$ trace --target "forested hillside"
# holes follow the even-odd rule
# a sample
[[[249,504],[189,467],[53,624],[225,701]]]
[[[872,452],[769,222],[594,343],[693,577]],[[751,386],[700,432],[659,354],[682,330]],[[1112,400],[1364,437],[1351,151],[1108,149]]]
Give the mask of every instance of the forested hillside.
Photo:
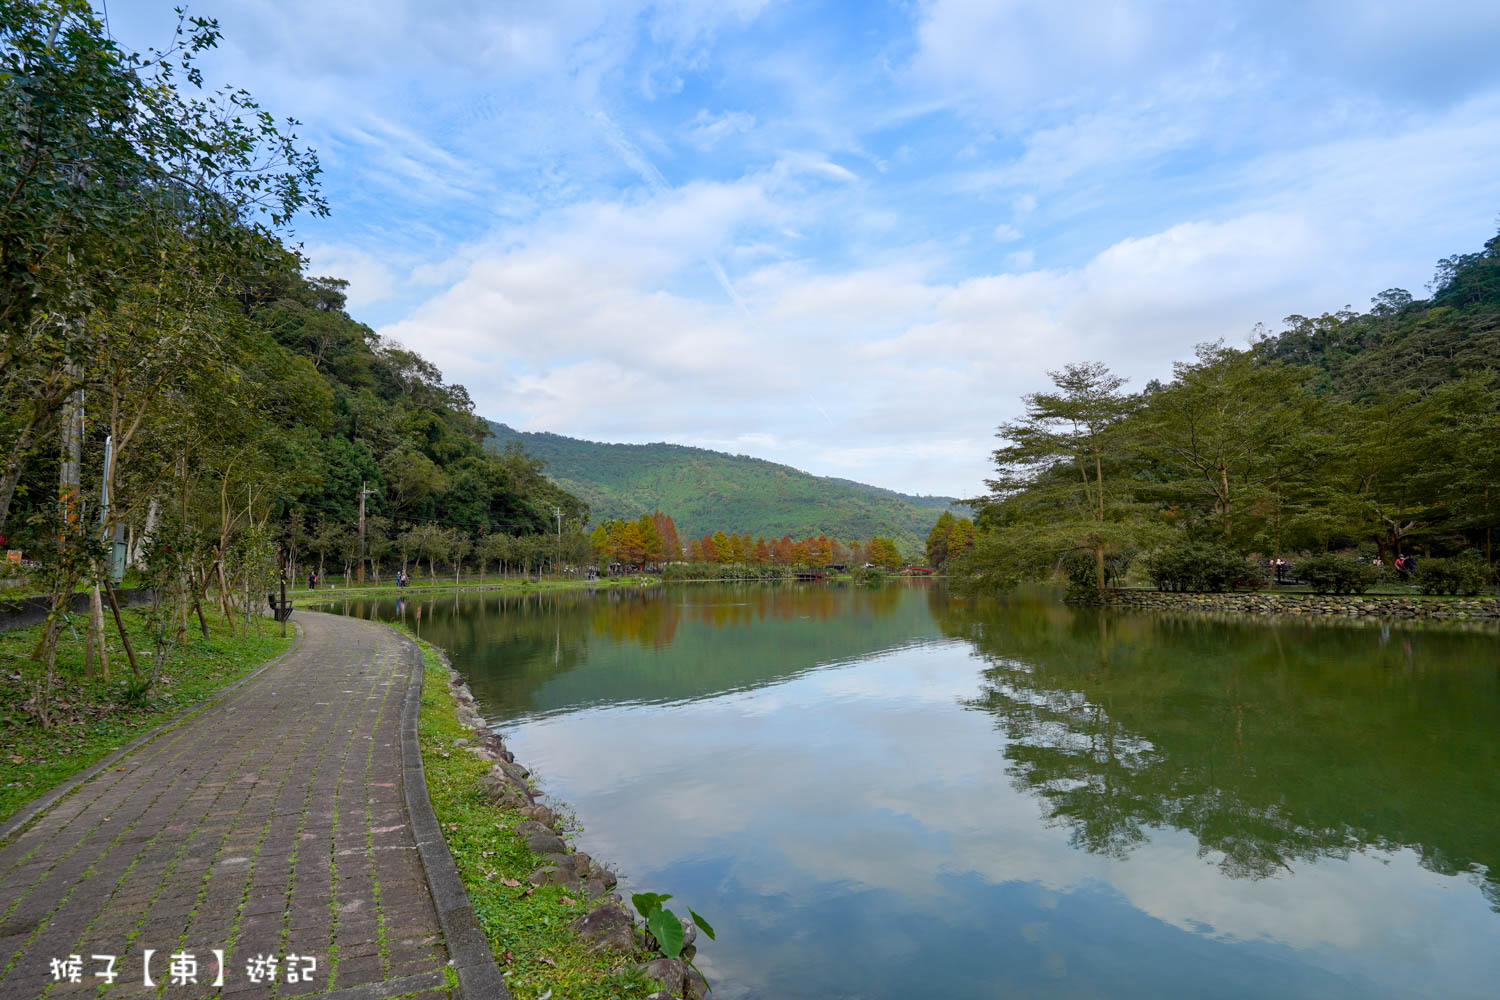
[[[956,502],[951,498],[910,496],[842,479],[816,476],[769,461],[662,442],[643,445],[598,443],[546,433],[519,432],[503,424],[490,422],[492,449],[518,444],[541,461],[558,484],[586,501],[596,522],[615,519],[633,520],[658,509],[671,515],[685,538],[723,529],[774,538],[823,535],[843,539],[892,536],[904,552],[919,553],[935,516]]]
[[[1430,573],[1423,587],[1472,590],[1493,574],[1500,523],[1500,236],[1477,251],[1440,260],[1429,300],[1418,300],[1400,288],[1381,292],[1368,312],[1288,317],[1286,328],[1245,350],[1201,344],[1194,360],[1177,363],[1170,383],[1153,382],[1134,395],[1103,364],[1075,363],[1053,374],[1055,390],[1026,397],[1026,416],[1001,427],[991,494],[979,505],[979,542],[962,567],[971,581],[997,586],[1050,573],[1061,562],[1076,584],[1102,588],[1138,555],[1145,555],[1159,587],[1216,590],[1255,578],[1242,559],[1356,551],[1365,559],[1336,565],[1351,587],[1401,556],[1419,555]]]

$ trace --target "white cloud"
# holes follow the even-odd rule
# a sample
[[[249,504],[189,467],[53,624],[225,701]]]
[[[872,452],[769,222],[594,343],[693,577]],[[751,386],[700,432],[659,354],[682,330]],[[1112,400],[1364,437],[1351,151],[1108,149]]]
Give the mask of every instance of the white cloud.
[[[1346,252],[1477,203],[1500,204],[1500,183],[1481,167],[1500,158],[1500,134],[1482,127],[1494,112],[1476,105],[1418,132],[1270,156],[1245,167],[1240,189],[1251,193],[1237,213],[1188,221],[1117,240],[1076,266],[1034,270],[1031,247],[1002,256],[988,273],[954,277],[947,250],[923,245],[886,250],[878,257],[837,269],[803,257],[808,231],[866,211],[843,187],[805,187],[783,169],[569,207],[464,252],[460,279],[385,332],[422,351],[469,387],[484,414],[516,424],[603,440],[776,440],[763,457],[895,488],[967,496],[980,492],[996,425],[1014,415],[1022,395],[1045,386],[1046,372],[1076,359],[1103,359],[1139,385],[1190,355],[1193,344],[1221,338],[1241,344],[1255,323],[1357,303],[1411,273],[1425,277],[1432,257],[1396,244],[1377,254],[1378,272]],[[746,312],[717,290],[708,259],[730,260]],[[1453,151],[1441,161],[1422,155],[1428,145]]]
[[[710,149],[732,136],[749,132],[755,127],[756,121],[754,115],[741,111],[727,111],[712,116],[705,108],[698,112],[685,129],[691,143],[701,149]]]

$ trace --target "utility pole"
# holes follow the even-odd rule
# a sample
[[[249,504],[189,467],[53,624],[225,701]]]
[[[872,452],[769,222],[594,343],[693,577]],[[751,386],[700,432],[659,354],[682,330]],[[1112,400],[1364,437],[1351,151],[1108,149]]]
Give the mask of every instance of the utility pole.
[[[358,574],[358,583],[363,586],[365,579],[365,538],[366,520],[365,515],[366,497],[376,491],[367,488],[364,480],[362,480],[359,498],[359,542],[360,546]]]
[[[559,574],[561,574],[562,559],[561,538],[561,511],[560,506],[555,506],[555,512],[557,520],[557,563]]]

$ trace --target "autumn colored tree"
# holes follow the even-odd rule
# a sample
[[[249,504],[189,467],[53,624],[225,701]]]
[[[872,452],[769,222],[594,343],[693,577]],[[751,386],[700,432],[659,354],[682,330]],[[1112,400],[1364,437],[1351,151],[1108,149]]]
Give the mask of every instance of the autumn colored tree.
[[[926,541],[926,560],[929,567],[938,568],[946,564],[950,557],[949,542],[957,520],[951,512],[945,510],[941,513],[930,531]]]
[[[976,543],[976,530],[973,521],[966,517],[954,521],[947,542],[947,556],[949,560],[959,558],[974,548]]]
[[[869,560],[879,566],[892,570],[899,569],[902,564],[901,556],[892,539],[878,536],[870,540],[868,551]]]
[[[661,562],[664,557],[664,549],[663,542],[659,533],[656,520],[653,515],[642,515],[634,524],[639,537],[641,558],[639,561],[642,565]]]
[[[682,546],[674,520],[671,516],[657,510],[651,516],[658,536],[660,540],[662,553],[661,558],[668,561],[680,559],[682,555]]]
[[[770,563],[773,557],[771,549],[764,536],[756,537],[753,553],[753,561],[758,565],[766,565]]]

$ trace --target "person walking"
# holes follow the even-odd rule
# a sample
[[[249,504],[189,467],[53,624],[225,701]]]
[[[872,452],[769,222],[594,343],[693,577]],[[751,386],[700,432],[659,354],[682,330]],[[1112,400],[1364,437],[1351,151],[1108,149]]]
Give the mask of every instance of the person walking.
[[[309,572],[308,585],[310,590],[315,590],[316,588],[318,578],[315,570]]]

